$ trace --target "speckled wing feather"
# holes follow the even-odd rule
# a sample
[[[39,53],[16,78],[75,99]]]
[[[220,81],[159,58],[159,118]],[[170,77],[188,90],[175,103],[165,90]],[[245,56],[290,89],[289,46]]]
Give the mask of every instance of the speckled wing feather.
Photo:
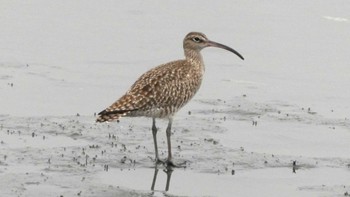
[[[192,98],[199,88],[201,83],[203,74],[200,67],[195,66],[186,60],[178,60],[154,68],[145,73],[135,82],[127,93],[109,107],[98,114],[99,116],[96,121],[101,122],[117,120],[122,116],[143,116],[161,118],[172,116],[175,112],[188,102]]]

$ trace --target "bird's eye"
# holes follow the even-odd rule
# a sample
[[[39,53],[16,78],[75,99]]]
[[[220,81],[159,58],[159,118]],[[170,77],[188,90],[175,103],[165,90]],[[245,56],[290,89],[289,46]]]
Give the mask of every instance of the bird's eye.
[[[201,43],[201,39],[198,37],[194,37],[192,40],[195,42],[199,43],[200,41]]]

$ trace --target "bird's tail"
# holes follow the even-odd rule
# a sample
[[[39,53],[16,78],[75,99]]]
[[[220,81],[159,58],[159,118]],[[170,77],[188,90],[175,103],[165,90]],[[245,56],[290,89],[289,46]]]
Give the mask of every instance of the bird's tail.
[[[107,122],[115,121],[119,121],[119,118],[126,115],[127,114],[131,111],[134,111],[132,110],[116,110],[112,111],[102,110],[98,115],[98,119],[97,117],[96,122],[104,122],[109,121]]]
[[[126,94],[114,103],[109,107],[102,111],[98,114],[98,119],[97,117],[96,122],[104,122],[108,121],[109,122],[114,121],[118,121],[120,117],[130,115],[131,112],[137,111],[139,106],[135,106],[135,103],[133,102],[135,99],[133,95],[130,95]]]
[[[116,114],[118,113],[112,114],[110,114],[105,110],[99,113],[97,118],[96,121],[97,122],[102,123],[100,122],[105,122],[118,121],[121,116],[121,114]]]

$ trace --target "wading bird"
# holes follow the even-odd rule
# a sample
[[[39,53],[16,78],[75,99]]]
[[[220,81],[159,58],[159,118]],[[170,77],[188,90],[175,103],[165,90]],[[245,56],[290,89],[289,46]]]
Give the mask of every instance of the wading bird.
[[[200,52],[203,48],[210,47],[218,47],[229,51],[235,54],[243,60],[243,56],[233,49],[229,47],[219,43],[211,41],[207,38],[205,34],[197,32],[190,32],[184,39],[183,44],[185,59],[170,62],[156,67],[143,74],[131,87],[124,95],[110,106],[98,114],[97,122],[101,122],[117,120],[122,116],[131,117],[143,116],[152,118],[152,130],[155,152],[155,159],[157,163],[161,161],[158,154],[156,118],[165,118],[169,120],[166,131],[168,150],[168,157],[165,163],[170,166],[174,166],[171,150],[171,129],[174,115],[187,103],[191,100],[200,87],[205,69],[201,53]]]

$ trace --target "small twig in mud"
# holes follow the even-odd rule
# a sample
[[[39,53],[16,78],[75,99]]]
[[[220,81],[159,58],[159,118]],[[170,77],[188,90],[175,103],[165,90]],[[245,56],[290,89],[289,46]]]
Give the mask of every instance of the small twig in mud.
[[[92,145],[90,146],[89,144],[89,148],[93,148],[91,149],[97,148],[95,149],[99,148],[99,145]],[[112,141],[112,143],[113,143],[113,142]]]
[[[154,160],[151,156],[148,156],[149,159],[151,159],[151,161],[155,161]]]
[[[124,164],[127,159],[127,157],[125,155],[121,160],[120,162]]]
[[[204,141],[209,142],[211,142],[215,145],[219,143],[219,142],[215,140],[212,138],[206,139],[205,137]],[[192,144],[191,145],[192,147]]]
[[[123,150],[126,151],[127,149],[125,144],[122,144]]]
[[[116,136],[114,134],[110,134],[109,132],[108,137],[110,139],[116,140]]]
[[[253,126],[257,126],[257,121],[254,121],[253,119],[252,124]]]
[[[294,160],[292,164],[292,169],[293,173],[296,173],[296,170],[300,169],[299,168],[296,163],[298,161]]]

